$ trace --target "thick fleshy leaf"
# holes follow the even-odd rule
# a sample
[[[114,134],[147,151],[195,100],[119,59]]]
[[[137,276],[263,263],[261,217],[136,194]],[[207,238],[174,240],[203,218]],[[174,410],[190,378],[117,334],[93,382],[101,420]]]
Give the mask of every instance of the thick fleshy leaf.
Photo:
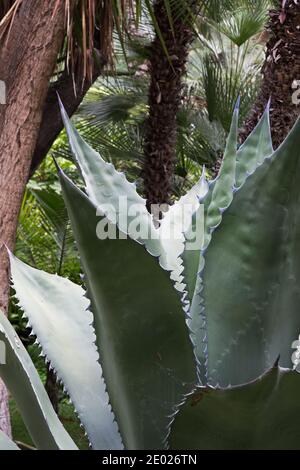
[[[290,346],[300,332],[300,290],[300,214],[299,210],[300,196],[299,190],[300,184],[299,158],[300,152],[300,121],[298,121],[285,141],[246,181],[242,187],[236,194],[230,207],[223,216],[222,224],[215,233],[205,256],[205,268],[203,272],[203,297],[205,304],[205,314],[207,321],[208,349],[208,381],[213,384],[218,382],[222,385],[244,383],[258,376],[280,356],[280,366],[291,367],[291,357]]]
[[[195,185],[173,205],[168,210],[161,222],[159,230],[161,243],[165,254],[166,260],[165,264],[171,272],[171,278],[177,283],[176,288],[182,291],[186,287],[182,283],[182,260],[180,257],[185,247],[185,234],[191,225],[192,216],[198,209],[203,199],[206,195],[209,189],[205,174],[205,168],[203,168],[202,176],[197,184]],[[203,236],[198,242],[195,238],[195,233],[191,233],[189,239],[190,246],[186,247],[200,250],[203,240]],[[204,231],[204,220],[202,215],[202,231]],[[201,230],[198,223],[197,229]]]
[[[300,375],[296,372],[281,369],[276,367],[254,382],[242,386],[229,389],[200,388],[192,394],[178,412],[172,425],[169,442],[171,449],[198,450],[300,450],[300,403],[299,399],[300,389]]]
[[[35,269],[20,261],[10,253],[11,267],[13,286],[22,309],[29,320],[29,324],[47,358],[56,372],[57,376],[63,383],[87,432],[90,441],[94,449],[123,449],[122,442],[109,404],[109,400],[102,374],[102,370],[98,360],[99,356],[95,343],[96,339],[92,325],[93,315],[87,310],[90,303],[81,287],[64,278]]]
[[[169,224],[178,225],[182,227],[182,232],[185,232],[189,227],[191,220],[192,215],[193,215],[207,194],[209,190],[209,186],[206,178],[205,171],[205,167],[203,167],[202,174],[199,180],[191,189],[169,208],[168,212],[164,216],[164,217],[161,221],[161,227]]]
[[[204,207],[200,207],[193,215],[190,227],[187,231],[186,237],[190,238],[192,233],[196,233],[200,230],[204,230],[202,246],[192,250],[188,249],[187,242],[182,257],[184,261],[184,281],[186,285],[187,305],[186,307],[189,311],[189,317],[188,324],[198,363],[198,371],[200,378],[200,382],[203,383],[202,373],[203,363],[202,356],[206,346],[206,337],[205,332],[206,326],[201,297],[202,285],[202,281],[198,274],[202,269],[203,259],[202,251],[209,245],[211,239],[212,233],[221,222],[223,212],[231,203],[233,196],[233,189],[235,185],[236,160],[237,150],[237,137],[239,106],[238,101],[234,111],[229,137],[228,137],[226,147],[222,164],[218,178],[214,181],[210,191],[206,193],[206,198],[204,198]],[[203,228],[198,222],[203,220]]]
[[[236,175],[236,187],[238,188],[242,186],[249,175],[255,171],[257,167],[261,165],[266,157],[270,156],[273,152],[272,137],[271,138],[270,119],[269,114],[270,102],[269,102],[258,124],[238,150],[237,154]]]
[[[226,147],[222,164],[218,178],[211,183],[210,186],[205,188],[201,201],[204,206],[204,212],[202,208],[196,207],[191,217],[191,221],[190,226],[186,227],[185,234],[187,242],[184,250],[182,250],[181,258],[183,259],[184,272],[183,276],[188,300],[191,304],[196,289],[197,279],[197,273],[199,269],[200,255],[202,247],[195,247],[195,249],[187,249],[188,241],[195,232],[203,229],[203,225],[199,224],[199,220],[203,219],[204,228],[203,241],[203,246],[208,246],[210,241],[212,232],[221,221],[223,212],[232,200],[235,181],[236,162],[237,150],[237,136],[239,105],[238,101],[234,111],[230,133],[228,137]]]
[[[63,120],[67,133],[70,147],[75,159],[78,164],[85,183],[85,189],[92,203],[113,223],[117,223],[121,231],[127,234],[130,233],[131,237],[145,243],[148,237],[136,236],[131,228],[131,222],[139,218],[140,222],[147,230],[147,235],[155,231],[151,216],[146,207],[146,201],[137,193],[135,184],[129,182],[126,178],[124,174],[119,172],[115,169],[114,165],[103,160],[101,156],[85,142],[70,120],[60,100],[60,107]]]
[[[207,206],[204,201],[198,208],[192,216],[191,225],[185,233],[185,240],[184,249],[179,257],[182,261],[183,269],[182,273],[185,290],[188,301],[191,305],[196,288],[197,280],[198,276],[200,259],[202,258],[201,250],[204,242],[205,222],[205,218]],[[188,242],[192,237],[196,232],[202,243],[200,247],[199,246],[191,247]],[[208,193],[206,197],[211,198],[211,193]],[[203,233],[199,233],[200,229]]]
[[[62,188],[85,274],[85,278],[95,318],[95,327],[103,370],[109,394],[125,446],[129,449],[158,449],[163,447],[168,418],[177,402],[181,400],[183,394],[190,390],[196,380],[194,357],[179,296],[170,281],[168,273],[159,266],[158,260],[153,257],[139,244],[128,238],[121,238],[116,230],[117,239],[108,238],[100,240],[95,233],[99,231],[99,224],[103,226],[107,221],[103,218],[96,216],[96,206],[60,172]],[[115,226],[111,225],[109,229],[114,230]]]
[[[187,300],[192,304],[191,311],[191,315],[192,319],[189,323],[192,333],[192,339],[195,345],[196,355],[199,363],[198,366],[201,384],[206,382],[207,343],[206,326],[206,317],[202,295],[203,284],[201,275],[205,262],[203,254],[200,250],[185,250],[182,255],[184,268],[183,275],[183,281],[186,285]],[[240,187],[249,175],[255,171],[272,152],[272,144],[269,117],[269,103],[263,115],[255,128],[237,152],[236,157],[235,181],[235,186]],[[214,194],[215,186],[220,179],[222,184],[222,172],[222,168],[218,178],[210,184],[209,191],[203,201],[204,209],[204,218],[206,218]],[[206,250],[209,245],[212,234],[217,227],[209,227],[209,223],[206,223]],[[198,214],[194,214],[192,221],[192,225],[191,230],[195,231],[195,219]],[[224,154],[228,159],[233,158],[235,152],[231,152]],[[219,223],[221,223],[224,211],[220,209],[219,214]],[[235,118],[231,129],[232,137],[235,130]],[[232,190],[227,184],[227,192]],[[217,210],[215,214],[217,217]]]
[[[204,249],[209,244],[212,232],[220,223],[222,219],[222,213],[230,204],[233,198],[233,190],[235,185],[236,175],[237,138],[239,109],[239,99],[234,111],[229,135],[227,141],[223,159],[219,175],[217,179],[216,179],[212,188],[210,204],[208,205],[205,221],[205,232]]]
[[[169,207],[159,229],[154,226],[151,216],[147,210],[145,200],[137,193],[135,185],[127,181],[125,175],[117,171],[112,164],[104,161],[99,154],[90,147],[82,138],[71,122],[61,102],[60,101],[61,112],[68,136],[70,146],[83,177],[87,194],[99,211],[105,214],[112,223],[116,223],[121,231],[143,244],[152,255],[159,257],[160,263],[163,268],[171,272],[171,278],[176,282],[175,286],[178,290],[182,290],[181,279],[182,266],[179,257],[184,247],[184,238],[183,234],[189,226],[192,215],[199,205],[199,199],[203,198],[208,189],[204,173],[197,184],[175,204]],[[136,227],[141,228],[138,232]]]
[[[7,436],[0,430],[0,451],[5,450],[5,451],[8,450],[12,451],[16,450],[20,450],[16,444]]]
[[[0,375],[12,394],[22,415],[25,424],[37,448],[45,450],[75,450],[78,448],[64,429],[51,404],[47,394],[31,359],[14,330],[12,326],[0,310],[0,341],[4,343],[5,349],[5,360],[0,362]]]
[[[254,172],[257,167],[261,165],[264,160],[273,153],[270,125],[269,112],[269,102],[257,125],[236,153],[235,187],[240,187],[245,181],[250,174]],[[184,268],[183,276],[189,301],[191,302],[194,294],[197,277],[197,273],[203,268],[203,260],[199,267],[200,249],[184,251],[182,255]],[[204,198],[201,202],[204,206],[204,216],[205,218],[212,199],[214,188],[219,178],[217,179],[211,182]],[[194,233],[196,229],[196,216],[199,220],[200,214],[194,213],[190,230]],[[234,158],[234,152],[224,154],[227,158]],[[222,176],[222,172],[225,168],[221,168],[220,177]],[[232,193],[232,188],[229,186],[228,190]],[[235,133],[235,128],[231,131]],[[186,232],[189,236],[189,231]]]

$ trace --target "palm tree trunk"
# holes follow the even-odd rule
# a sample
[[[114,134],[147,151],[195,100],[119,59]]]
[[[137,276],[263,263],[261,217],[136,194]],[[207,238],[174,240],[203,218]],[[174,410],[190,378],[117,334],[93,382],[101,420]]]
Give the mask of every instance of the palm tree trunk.
[[[292,0],[283,1],[279,0],[277,9],[270,10],[269,15],[269,23],[267,29],[269,35],[269,39],[267,43],[266,58],[262,69],[263,79],[261,89],[254,105],[240,132],[240,140],[243,142],[256,125],[270,97],[271,103],[270,115],[273,143],[275,148],[279,146],[286,136],[293,125],[299,114],[300,108],[293,101],[292,96],[294,92],[295,81],[300,80],[300,4]]]
[[[20,6],[12,24],[7,40],[3,40],[0,49],[0,79],[6,82],[7,94],[6,104],[0,107],[0,245],[5,244],[13,251],[19,212],[29,174],[32,156],[34,151],[42,116],[43,106],[51,76],[55,66],[58,53],[63,41],[64,29],[64,1],[50,0],[46,2],[38,0],[26,0]],[[0,309],[7,313],[9,293],[9,265],[6,252],[2,245],[0,249]],[[8,434],[10,429],[8,415],[3,410],[8,405],[2,402],[0,406],[3,413],[0,417],[0,428]],[[0,396],[4,396],[2,387]]]
[[[146,125],[144,144],[144,151],[145,161],[143,173],[145,195],[147,200],[147,207],[151,212],[151,205],[159,205],[171,203],[174,173],[176,158],[176,144],[177,130],[176,117],[181,104],[182,94],[182,79],[186,72],[186,64],[190,45],[194,37],[193,31],[190,25],[190,17],[188,13],[178,15],[173,11],[173,32],[171,27],[165,7],[165,0],[156,0],[154,6],[154,13],[168,53],[168,56],[157,33],[151,47],[150,69],[151,79],[148,102],[149,106],[149,115]],[[190,8],[194,10],[196,2],[189,0]]]

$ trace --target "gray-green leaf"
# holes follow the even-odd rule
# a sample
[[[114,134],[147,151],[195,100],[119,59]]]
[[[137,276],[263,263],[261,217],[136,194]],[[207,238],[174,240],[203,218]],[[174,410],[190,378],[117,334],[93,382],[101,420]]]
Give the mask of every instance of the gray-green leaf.
[[[60,177],[64,196],[85,274],[85,279],[88,289],[87,293],[92,302],[91,307],[95,317],[95,327],[104,375],[113,409],[117,419],[124,444],[127,449],[158,449],[164,446],[168,417],[173,411],[175,405],[196,381],[195,361],[179,297],[170,280],[168,273],[159,266],[158,260],[148,254],[144,247],[129,238],[100,240],[96,234],[97,224],[105,222],[103,218],[96,216],[96,206],[60,172]],[[116,237],[120,234],[116,229]]]
[[[300,375],[296,372],[281,369],[276,367],[255,382],[230,389],[200,388],[193,393],[179,410],[172,425],[169,442],[171,449],[199,450],[300,450],[300,403],[299,399],[300,387]]]
[[[299,120],[285,141],[270,158],[266,159],[248,179],[236,194],[230,208],[224,213],[222,224],[214,234],[206,254],[205,267],[203,274],[203,294],[207,324],[208,346],[208,375],[210,383],[223,385],[244,383],[257,377],[280,356],[280,365],[291,368],[291,344],[300,332],[300,257],[300,198],[299,193],[300,181],[299,160],[300,138],[300,122]]]
[[[63,427],[52,406],[42,383],[31,359],[11,325],[2,312],[0,310],[0,341],[4,342],[5,350],[5,357],[4,364],[0,363],[0,375],[12,394],[22,415],[25,424],[34,442],[39,449],[48,450],[76,450],[77,447]]]
[[[11,267],[13,284],[20,306],[29,320],[30,326],[42,348],[43,352],[55,370],[58,377],[63,383],[74,404],[79,417],[87,432],[90,441],[94,449],[123,449],[122,442],[109,404],[109,400],[102,374],[102,370],[98,360],[99,355],[95,343],[96,339],[92,325],[93,319],[92,313],[87,310],[90,302],[85,296],[84,289],[65,278],[32,268],[19,260],[10,253]]]

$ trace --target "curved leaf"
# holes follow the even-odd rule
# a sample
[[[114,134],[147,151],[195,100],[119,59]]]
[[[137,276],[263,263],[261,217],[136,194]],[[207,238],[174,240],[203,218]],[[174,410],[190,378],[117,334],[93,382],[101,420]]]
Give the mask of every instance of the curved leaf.
[[[203,283],[201,274],[205,266],[204,253],[199,250],[189,250],[185,249],[182,255],[184,269],[183,272],[183,281],[186,285],[187,303],[191,303],[191,308],[189,325],[197,359],[198,359],[198,368],[200,383],[205,384],[207,380],[207,334],[206,317],[202,295]],[[240,188],[249,175],[255,171],[272,152],[272,144],[269,117],[269,102],[258,124],[237,152],[236,157],[235,180],[235,186]],[[221,168],[220,176],[210,184],[209,191],[203,201],[204,209],[203,217],[205,218],[211,205],[212,200],[214,196],[214,190],[217,183],[222,186],[222,172],[225,171]],[[210,225],[213,225],[206,222],[206,249],[208,248],[211,236],[216,228]],[[194,232],[196,229],[196,221],[201,215],[196,212],[193,216],[190,230]],[[223,215],[223,209],[218,211],[214,209],[215,217],[220,217],[218,222],[220,225]],[[232,152],[226,152],[225,157],[232,160]],[[232,193],[231,197],[234,197],[234,191],[228,186],[226,190]],[[231,132],[235,132],[235,119],[234,121],[234,127],[231,128]]]
[[[291,367],[290,347],[300,330],[300,316],[299,312],[300,298],[299,284],[300,280],[300,235],[299,190],[300,182],[299,159],[300,137],[300,121],[298,121],[284,143],[248,178],[243,186],[236,194],[230,207],[223,216],[222,224],[214,235],[205,256],[205,268],[203,274],[203,296],[206,311],[208,342],[208,375],[210,383],[218,383],[222,385],[237,384],[251,380],[258,376],[280,356],[280,366]]]
[[[85,184],[86,191],[92,203],[107,216],[110,221],[118,224],[119,228],[125,233],[130,233],[130,222],[139,216],[141,222],[147,229],[147,234],[155,231],[151,216],[146,207],[146,201],[137,193],[135,184],[128,181],[123,173],[118,172],[111,163],[105,162],[98,153],[87,144],[73,125],[60,100],[60,107],[63,120],[67,133],[70,147],[82,174]],[[140,240],[143,244],[146,242],[147,237]],[[135,238],[132,232],[130,237]]]
[[[117,171],[112,164],[105,162],[98,153],[91,148],[82,138],[71,122],[61,102],[60,101],[61,112],[68,136],[70,146],[73,154],[80,168],[85,184],[86,192],[93,203],[112,223],[116,223],[121,231],[144,245],[151,254],[160,258],[160,263],[163,268],[171,272],[171,279],[176,282],[175,288],[182,291],[181,278],[182,265],[179,257],[184,247],[184,239],[183,232],[188,228],[192,214],[199,205],[198,198],[203,198],[208,190],[204,172],[199,182],[191,190],[169,209],[162,221],[159,229],[155,228],[151,216],[147,210],[145,200],[137,193],[135,185],[126,180],[125,175]],[[137,218],[142,229],[140,234],[135,232]]]
[[[274,152],[272,143],[269,112],[270,106],[270,101],[269,101],[262,116],[257,125],[238,150],[237,154],[236,175],[236,187],[239,188],[243,185],[249,175],[253,173],[256,169],[256,168],[262,164],[266,157],[270,156]]]
[[[228,137],[223,160],[219,175],[212,185],[204,200],[207,209],[205,214],[201,206],[193,215],[191,225],[187,232],[188,237],[199,230],[199,221],[203,220],[204,226],[204,230],[202,246],[194,250],[187,249],[187,242],[182,256],[184,260],[184,281],[186,285],[187,303],[186,307],[189,311],[189,317],[188,324],[198,364],[198,370],[200,383],[203,383],[203,351],[206,352],[206,337],[205,333],[206,325],[205,315],[204,317],[201,295],[202,287],[202,281],[198,274],[202,270],[203,258],[202,254],[209,244],[211,239],[212,233],[221,222],[223,212],[231,203],[233,196],[233,191],[235,184],[237,144],[237,136],[239,105],[238,99],[234,112],[229,136]],[[204,372],[205,370],[205,358],[204,360]]]
[[[233,198],[233,191],[236,179],[236,167],[237,145],[238,116],[239,114],[239,101],[238,99],[233,115],[230,132],[227,141],[223,159],[219,175],[212,188],[210,203],[208,206],[205,222],[206,231],[205,232],[204,249],[207,247],[210,241],[212,232],[220,223],[222,219],[222,213],[230,204]]]
[[[20,261],[10,253],[11,268],[13,284],[20,306],[29,320],[29,324],[42,347],[43,352],[55,370],[58,377],[64,384],[73,402],[80,419],[86,430],[90,441],[94,449],[119,449],[123,448],[109,403],[109,399],[102,376],[102,370],[98,361],[99,355],[96,347],[94,330],[91,325],[93,321],[93,315],[87,310],[90,302],[84,297],[85,293],[81,287],[64,278],[35,269]]]
[[[112,405],[125,446],[129,449],[162,449],[168,421],[167,416],[171,414],[175,405],[196,381],[195,365],[193,353],[179,297],[170,280],[167,272],[160,268],[158,261],[147,253],[144,247],[130,239],[120,239],[116,230],[117,239],[108,238],[101,240],[96,236],[97,224],[107,223],[106,219],[96,216],[96,208],[86,195],[73,185],[67,177],[60,173],[62,188],[86,278],[88,292],[95,318],[95,327],[104,375]]]
[[[0,310],[0,340],[5,344],[5,364],[0,364],[0,375],[12,394],[22,415],[25,424],[34,442],[39,449],[48,450],[76,450],[77,447],[63,427],[51,405],[50,401],[42,383],[29,355],[14,330],[12,326]]]
[[[182,291],[184,288],[184,284],[182,284],[182,261],[180,257],[185,247],[185,234],[190,227],[193,214],[197,211],[202,201],[205,197],[209,189],[205,174],[205,168],[203,168],[202,176],[197,184],[196,184],[183,196],[173,205],[169,207],[162,220],[159,228],[161,245],[165,253],[165,264],[171,272],[171,277],[176,283],[176,288]],[[194,237],[190,236],[190,242],[194,241]]]
[[[208,450],[284,450],[300,449],[300,404],[299,400],[300,386],[300,375],[295,372],[282,369],[276,367],[254,382],[243,386],[229,389],[200,388],[193,393],[179,411],[172,426],[170,437],[170,445],[171,449]]]
[[[211,236],[212,231],[221,221],[222,217],[222,213],[232,200],[235,181],[237,146],[237,129],[238,123],[239,101],[238,101],[235,108],[230,133],[228,137],[226,147],[222,164],[218,178],[211,183],[205,190],[201,199],[205,207],[204,215],[201,208],[197,207],[191,216],[191,222],[189,227],[186,227],[185,234],[186,240],[190,238],[192,233],[197,232],[199,221],[205,214],[204,223],[205,231],[204,236],[203,245],[208,246]],[[184,271],[183,275],[186,288],[187,297],[191,303],[196,289],[197,277],[197,273],[199,269],[199,265],[201,249],[197,248],[192,250],[184,248],[181,253],[181,258],[183,259]]]
[[[261,165],[265,159],[273,153],[270,125],[269,112],[270,101],[257,125],[238,150],[236,155],[235,186],[237,188],[241,187],[249,175],[255,171],[257,167]],[[203,264],[203,260],[199,267],[200,250],[195,250],[185,250],[182,254],[184,269],[183,275],[186,286],[187,295],[190,302],[193,298],[197,277],[197,272],[201,271]],[[202,202],[204,206],[204,218],[206,215],[213,196],[213,191],[218,179],[210,183],[209,188]],[[197,219],[201,217],[201,213],[195,211],[193,215],[190,231],[195,232]],[[228,157],[232,159],[232,154],[227,153]],[[221,167],[220,177],[223,171]],[[186,234],[189,235],[189,230]],[[231,188],[228,190],[232,192]]]

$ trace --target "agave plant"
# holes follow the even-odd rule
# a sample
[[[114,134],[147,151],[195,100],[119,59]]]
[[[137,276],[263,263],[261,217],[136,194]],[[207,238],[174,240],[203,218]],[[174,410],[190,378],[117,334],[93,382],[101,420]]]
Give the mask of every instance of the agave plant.
[[[204,172],[198,184],[169,209],[160,226],[156,227],[135,187],[87,145],[70,122],[63,108],[62,113],[71,148],[85,183],[85,194],[59,169],[63,194],[80,255],[87,292],[67,279],[40,271],[23,263],[10,253],[13,286],[20,305],[47,359],[66,388],[94,449],[231,448],[299,448],[300,429],[298,425],[300,376],[295,370],[299,364],[299,292],[298,156],[300,141],[300,120],[283,143],[274,153],[271,142],[268,107],[252,134],[237,151],[238,106],[236,106],[220,173],[217,179],[208,184]],[[75,445],[55,414],[32,362],[7,319],[1,314],[0,339],[4,345],[0,373],[15,398],[36,446],[43,449],[75,449]],[[203,230],[199,247],[189,243],[196,230]],[[1,448],[17,448],[7,437],[0,435]],[[117,237],[99,236],[99,224]],[[120,209],[120,199],[126,196],[126,211]],[[172,236],[166,237],[167,227],[173,227]]]

